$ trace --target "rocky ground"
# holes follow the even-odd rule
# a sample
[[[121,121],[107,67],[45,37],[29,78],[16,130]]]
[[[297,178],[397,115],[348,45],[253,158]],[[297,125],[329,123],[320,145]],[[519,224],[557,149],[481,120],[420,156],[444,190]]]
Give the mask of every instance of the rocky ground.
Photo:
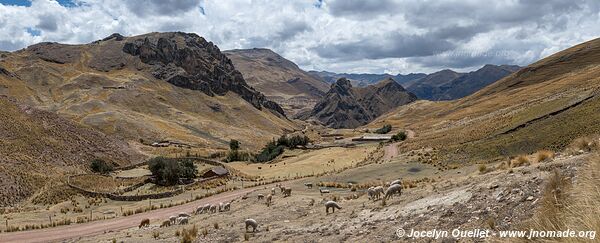
[[[190,229],[195,225],[198,230],[197,242],[221,242],[244,241],[246,237],[253,242],[285,241],[292,242],[387,242],[396,240],[422,242],[457,242],[453,237],[436,240],[429,239],[399,238],[396,234],[396,229],[403,228],[407,233],[412,229],[421,230],[486,229],[496,230],[519,229],[519,223],[532,216],[537,206],[548,178],[557,170],[563,175],[574,180],[578,167],[586,161],[588,155],[560,156],[553,161],[510,169],[500,169],[484,174],[477,172],[469,174],[457,173],[453,176],[445,175],[434,182],[403,190],[402,196],[387,200],[384,206],[381,200],[371,201],[361,191],[353,192],[344,189],[336,190],[329,194],[320,194],[317,187],[310,189],[303,187],[303,182],[317,180],[313,178],[294,182],[292,196],[284,198],[278,190],[270,207],[256,197],[260,193],[267,195],[271,188],[265,188],[248,195],[247,199],[237,199],[233,202],[231,211],[208,215],[204,214],[193,216],[189,225],[159,228],[160,222],[151,222],[151,226],[143,229],[133,228],[81,240],[87,242],[109,241],[140,242],[154,241],[177,242],[182,239],[181,233],[183,229]],[[335,197],[343,208],[327,215],[322,203]],[[247,218],[256,219],[260,224],[257,232],[245,234],[243,221]],[[493,240],[498,238],[479,239],[465,239],[476,242]],[[360,197],[356,199],[348,199],[354,194]]]

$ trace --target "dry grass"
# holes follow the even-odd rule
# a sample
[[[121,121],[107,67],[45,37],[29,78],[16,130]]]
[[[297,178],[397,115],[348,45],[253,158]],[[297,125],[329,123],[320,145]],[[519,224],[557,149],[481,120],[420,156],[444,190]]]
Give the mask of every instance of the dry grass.
[[[484,174],[488,172],[488,169],[486,165],[482,164],[481,163],[478,167],[478,172],[479,170],[480,174]]]
[[[555,155],[553,151],[547,150],[541,150],[537,152],[536,153],[536,161],[539,162],[544,162],[549,161],[553,159]]]
[[[596,154],[581,171],[575,184],[571,184],[570,178],[565,178],[555,171],[547,185],[544,192],[539,210],[534,216],[523,228],[528,229],[530,228],[538,230],[558,230],[563,231],[568,229],[576,231],[588,231],[600,229],[600,207],[598,203],[600,200],[600,173],[600,158]],[[562,238],[558,239],[544,239],[548,241],[569,242],[591,242],[589,238]]]
[[[180,242],[186,243],[190,243],[194,241],[198,234],[198,230],[195,224],[191,228],[187,229],[184,228],[181,233],[182,239],[182,241]]]
[[[581,137],[574,140],[573,141],[568,147],[567,151],[572,154],[575,154],[583,152],[588,152],[595,151],[600,149],[600,143],[599,136],[588,136],[584,137]]]
[[[523,166],[530,165],[530,160],[527,155],[520,155],[511,161],[510,167],[514,168],[517,167]]]

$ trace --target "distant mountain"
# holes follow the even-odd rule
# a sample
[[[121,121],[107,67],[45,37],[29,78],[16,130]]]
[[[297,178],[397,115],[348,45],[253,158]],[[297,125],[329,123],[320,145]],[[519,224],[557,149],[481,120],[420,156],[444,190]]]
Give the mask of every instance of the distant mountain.
[[[349,79],[354,87],[363,87],[369,85],[386,78],[391,78],[405,87],[409,91],[415,94],[419,99],[432,100],[451,100],[461,98],[471,94],[494,82],[507,76],[519,70],[521,67],[514,65],[502,65],[500,66],[488,64],[478,70],[467,73],[460,73],[447,69],[429,74],[417,73],[413,73],[405,75],[399,74],[395,75],[387,74],[358,74],[336,73],[324,71],[308,71],[312,75],[320,78],[332,84],[336,80],[343,77]]]
[[[430,74],[423,78],[407,83],[407,89],[417,95],[420,99],[433,100],[451,100],[461,98],[476,92],[492,83],[509,75],[519,70],[520,66],[510,65],[486,65],[480,69],[467,73],[458,73],[451,70],[444,70]]]
[[[403,85],[408,82],[419,79],[427,75],[423,73],[412,73],[405,75],[399,74],[395,75],[387,74],[372,74],[364,73],[358,74],[340,73],[336,73],[325,71],[309,71],[308,73],[315,77],[318,77],[329,83],[333,83],[340,78],[345,78],[349,79],[354,86],[359,87],[363,87],[372,84],[376,83],[381,80],[388,78],[392,78],[397,82]]]
[[[311,111],[299,115],[298,118],[306,120],[311,118],[319,121],[325,125],[334,128],[354,128],[365,124],[388,111],[405,104],[415,101],[418,98],[413,94],[407,91],[399,84],[391,78],[387,78],[375,84],[364,87],[353,87],[350,81],[346,78],[341,78],[331,85],[330,89]]]
[[[326,93],[329,88],[329,84],[325,82],[320,78],[313,76],[302,70],[294,63],[286,59],[269,49],[256,48],[252,49],[244,49],[224,51],[223,53],[231,59],[236,69],[241,72],[247,82],[253,87],[266,95],[269,99],[281,104],[288,114],[292,115],[303,109],[310,109]]]

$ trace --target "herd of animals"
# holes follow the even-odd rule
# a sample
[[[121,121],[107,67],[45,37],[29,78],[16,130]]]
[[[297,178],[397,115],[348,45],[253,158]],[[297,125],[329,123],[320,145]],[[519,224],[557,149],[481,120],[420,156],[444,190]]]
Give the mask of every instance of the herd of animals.
[[[367,194],[369,200],[375,200],[382,199],[381,197],[383,194],[383,201],[395,195],[401,195],[402,186],[401,184],[401,180],[396,180],[389,183],[387,189],[382,186],[370,187],[366,190]],[[213,213],[230,211],[232,202],[230,202],[215,204],[207,204],[197,207],[193,214]],[[188,224],[192,215],[184,212],[182,212],[177,215],[173,215],[167,220],[163,221],[160,227],[167,227],[173,225],[183,225]],[[330,208],[333,214],[335,213],[335,209],[342,209],[339,203],[332,200],[324,202],[326,214],[329,214]],[[266,205],[269,207],[272,203],[273,197],[276,193],[276,188],[272,188],[271,193],[266,196],[262,194],[257,195],[258,200],[265,200]],[[248,232],[249,228],[252,228],[252,232],[255,232],[259,224],[255,219],[248,218],[244,220],[246,232]],[[277,183],[276,187],[280,189],[283,197],[287,197],[291,196],[292,189]],[[150,225],[150,220],[146,218],[141,221],[139,228],[145,227]],[[319,190],[321,194],[325,193],[329,193],[329,190],[320,188]],[[305,186],[310,189],[313,187],[313,183],[304,183]],[[247,194],[241,199],[248,199]]]

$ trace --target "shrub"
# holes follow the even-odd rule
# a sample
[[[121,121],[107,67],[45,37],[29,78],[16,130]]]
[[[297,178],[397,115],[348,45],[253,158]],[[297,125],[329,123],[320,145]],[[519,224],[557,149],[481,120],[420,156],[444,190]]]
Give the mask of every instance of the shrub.
[[[105,174],[113,171],[114,169],[113,165],[108,163],[101,159],[95,159],[91,161],[90,167],[93,172]]]
[[[482,174],[483,174],[487,173],[487,169],[486,165],[482,164],[481,163],[478,167],[478,171]]]
[[[225,162],[242,161],[248,161],[252,159],[253,155],[247,152],[241,152],[237,150],[230,150],[227,155],[227,156],[224,160]]]
[[[229,143],[230,150],[235,151],[236,151],[240,148],[240,144],[241,144],[238,140],[232,139],[231,139]]]
[[[284,146],[290,148],[294,148],[298,146],[306,146],[309,142],[310,144],[310,140],[307,136],[295,135],[288,138],[286,135],[282,135],[277,141],[277,145],[280,146]]]
[[[284,146],[282,145],[278,145],[276,141],[270,141],[263,149],[254,159],[258,162],[266,162],[271,160],[278,156],[284,152]]]
[[[394,141],[402,141],[406,140],[407,136],[405,132],[403,131],[402,131],[398,133],[394,135],[393,135],[391,139]]]
[[[182,238],[182,242],[186,243],[190,243],[194,241],[194,240],[198,234],[198,230],[195,224],[190,229],[186,229],[184,228],[181,233]]]
[[[529,158],[525,155],[521,155],[512,161],[511,162],[511,167],[518,167],[531,164],[530,163]]]
[[[382,127],[374,131],[374,133],[381,134],[385,134],[389,133],[392,129],[392,126],[388,124],[387,124]]]

